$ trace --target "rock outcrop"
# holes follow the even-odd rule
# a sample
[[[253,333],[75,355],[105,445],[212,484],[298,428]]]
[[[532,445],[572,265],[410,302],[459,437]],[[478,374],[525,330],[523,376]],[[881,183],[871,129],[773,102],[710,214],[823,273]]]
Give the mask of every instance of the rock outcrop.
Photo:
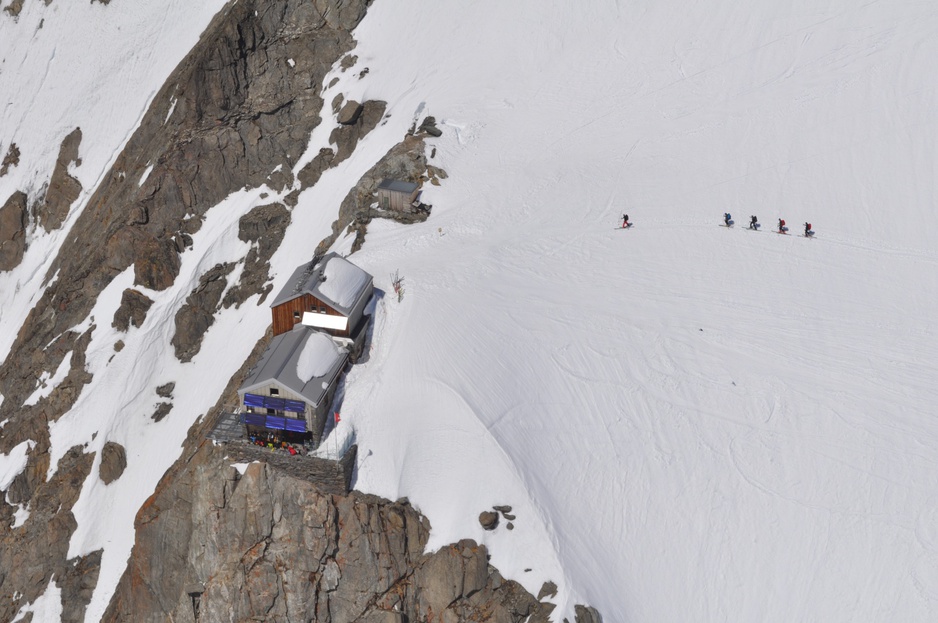
[[[317,253],[323,253],[337,238],[341,232],[347,228],[357,233],[352,248],[353,252],[361,248],[365,240],[368,224],[375,218],[393,219],[403,223],[423,222],[429,216],[427,211],[412,213],[379,210],[372,206],[376,203],[376,192],[381,181],[387,178],[413,182],[418,184],[446,177],[446,172],[427,163],[425,135],[407,135],[402,141],[393,147],[370,169],[360,179],[354,188],[347,194],[340,207],[338,219],[332,225],[332,235],[320,243]]]
[[[59,463],[60,468],[48,483],[37,491],[30,491],[36,475],[20,474],[7,492],[7,497],[13,504],[22,504],[28,508],[29,518],[20,527],[0,532],[0,621],[11,621],[21,606],[33,601],[44,592],[53,574],[62,590],[62,602],[65,606],[62,621],[81,621],[91,593],[87,588],[96,584],[100,558],[100,552],[71,560],[67,559],[70,536],[76,527],[76,521],[70,510],[78,498],[83,482],[90,472],[95,455],[84,453],[81,447],[76,446],[69,450]],[[9,526],[12,522],[12,508],[6,505],[0,505],[0,525]],[[48,469],[48,453],[43,466],[41,449],[37,445],[30,453],[40,458],[36,465]]]
[[[551,606],[540,603],[517,583],[505,580],[489,563],[486,548],[466,539],[430,554],[424,552],[430,528],[426,519],[405,502],[394,502],[355,492],[348,495],[328,495],[314,485],[264,463],[249,463],[242,476],[232,467],[223,447],[207,443],[198,449],[180,474],[164,480],[136,517],[137,535],[132,557],[104,619],[108,622],[195,621],[202,623],[237,621],[318,621],[324,623],[407,621],[520,623],[524,621],[545,621]]]
[[[63,139],[57,160],[42,203],[36,209],[36,218],[39,224],[47,231],[59,228],[68,214],[70,207],[78,197],[82,189],[80,182],[69,173],[68,169],[73,164],[80,165],[79,148],[82,138],[81,128],[77,128]]]
[[[128,288],[122,293],[121,302],[118,308],[115,312],[112,322],[112,326],[118,330],[125,332],[129,330],[130,326],[138,327],[142,326],[147,313],[153,302],[150,298],[137,290]]]
[[[9,197],[0,209],[0,271],[8,271],[19,265],[25,252],[26,246],[25,232],[28,220],[27,195],[18,191]]]
[[[337,121],[343,125],[350,125],[355,123],[362,113],[363,107],[359,102],[352,100],[348,100],[337,113]]]
[[[16,143],[11,143],[5,155],[0,163],[0,178],[8,173],[10,168],[18,165],[21,153]]]
[[[258,304],[263,303],[272,288],[269,272],[269,261],[280,245],[291,220],[290,211],[283,205],[278,203],[258,206],[242,217],[239,223],[239,239],[252,245],[244,260],[244,264],[239,282],[226,293],[222,303],[222,307],[238,306],[256,293],[261,293]]]
[[[192,292],[175,316],[176,331],[171,341],[178,359],[183,362],[190,361],[200,349],[203,336],[207,330],[214,322],[214,316],[227,285],[227,275],[236,267],[231,263],[216,265],[202,276],[198,285]]]
[[[99,467],[99,476],[105,484],[109,484],[119,478],[123,473],[127,465],[126,452],[123,446],[115,442],[108,441],[102,449],[101,461]]]

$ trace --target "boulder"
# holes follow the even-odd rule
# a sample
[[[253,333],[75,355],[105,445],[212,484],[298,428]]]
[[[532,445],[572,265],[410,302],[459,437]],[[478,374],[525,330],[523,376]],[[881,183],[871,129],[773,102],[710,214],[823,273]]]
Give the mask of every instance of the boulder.
[[[155,422],[160,422],[172,409],[174,405],[170,402],[161,402],[156,405],[156,408],[150,418]]]
[[[99,476],[105,484],[109,484],[117,479],[121,476],[127,465],[126,454],[124,447],[118,443],[109,441],[105,445],[102,451],[99,469]]]
[[[442,135],[442,131],[436,126],[436,121],[434,117],[428,115],[424,120],[418,129],[419,131],[424,132],[429,135],[434,137],[438,137]]]
[[[158,396],[165,398],[171,398],[175,387],[175,382],[170,382],[156,388],[156,392]]]
[[[26,246],[25,232],[28,220],[27,197],[25,193],[17,191],[10,196],[0,209],[0,271],[8,271],[19,265],[25,252]]]
[[[386,102],[378,100],[369,100],[360,105],[351,101],[346,103],[339,115],[353,104],[361,107],[352,121],[347,124],[341,124],[330,133],[330,143],[334,143],[337,147],[336,155],[330,166],[335,166],[349,157],[357,145],[358,141],[376,127],[383,117],[387,106]]]
[[[483,511],[479,516],[479,521],[483,528],[484,529],[490,531],[495,529],[498,525],[499,521],[499,517],[498,513],[490,511]]]
[[[179,253],[173,239],[160,240],[150,234],[141,234],[130,238],[129,243],[133,245],[131,252],[135,255],[134,263],[135,284],[151,289],[159,291],[169,288],[173,283],[179,271],[180,263]]]

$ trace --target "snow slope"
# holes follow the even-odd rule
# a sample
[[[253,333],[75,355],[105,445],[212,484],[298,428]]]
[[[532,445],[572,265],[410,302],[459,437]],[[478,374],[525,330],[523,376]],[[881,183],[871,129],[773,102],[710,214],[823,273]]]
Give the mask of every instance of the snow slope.
[[[338,434],[360,442],[358,488],[393,498],[406,495],[431,518],[431,548],[467,536],[489,544],[494,565],[535,592],[547,578],[559,583],[558,616],[570,616],[574,602],[595,605],[609,621],[934,620],[938,595],[936,477],[938,344],[931,321],[938,309],[933,140],[938,12],[928,3],[759,3],[576,3],[377,1],[357,31],[359,63],[323,95],[386,99],[391,118],[365,137],[351,157],[301,196],[283,245],[272,261],[276,289],[312,251],[308,242],[325,236],[346,191],[419,119],[432,113],[444,130],[433,162],[450,173],[441,188],[426,187],[424,201],[436,205],[429,221],[412,227],[373,222],[365,248],[353,257],[390,294],[390,273],[404,276],[404,301],[387,294],[378,304],[371,356],[347,379]],[[203,271],[247,252],[236,236],[237,219],[261,199],[255,188],[237,193],[209,212],[173,288],[156,294],[145,324],[124,337],[126,348],[109,360],[116,335],[100,321],[88,353],[95,379],[53,430],[53,463],[76,442],[96,451],[111,439],[127,447],[128,469],[120,479],[105,487],[93,469],[74,511],[79,526],[70,544],[70,556],[105,547],[101,575],[86,620],[100,618],[131,549],[133,515],[169,464],[189,425],[208,408],[271,320],[266,306],[226,310],[206,334],[202,351],[188,365],[176,362],[169,344],[174,314]],[[85,125],[104,122],[109,109],[63,109],[59,132],[36,138],[46,158],[21,170],[50,170],[62,136],[82,123],[82,183],[88,193],[169,68],[167,49],[181,57],[215,7],[171,2],[159,9],[111,3],[144,40],[139,53],[153,69],[118,75],[102,48],[82,56],[96,72],[79,76],[84,94],[104,88],[134,113],[109,121],[107,141]],[[33,259],[0,280],[3,297],[16,296],[0,320],[4,353],[37,293],[42,257],[57,245],[53,234]],[[818,240],[717,227],[725,210],[742,222],[754,212],[767,228],[781,215],[793,228],[810,219]],[[475,518],[491,504],[512,504],[516,529],[484,533]],[[150,421],[157,385],[176,380],[174,409],[160,424]],[[116,278],[92,315],[110,318],[129,273]],[[309,155],[326,145],[333,121],[327,119],[311,136]],[[66,77],[35,86],[52,107]],[[2,114],[0,152],[23,114]],[[28,1],[17,28],[39,19]],[[46,11],[101,11],[54,2]],[[43,58],[75,57],[42,44]],[[614,230],[625,210],[637,227]],[[176,11],[164,23],[141,12]]]
[[[426,225],[375,230],[357,259],[389,291],[387,274],[399,268],[407,290],[400,306],[386,297],[373,361],[352,373],[344,406],[369,454],[361,464],[358,487],[392,497],[406,495],[431,516],[437,544],[466,533],[493,544],[493,563],[535,588],[562,566],[560,606],[585,600],[611,621],[933,620],[938,594],[936,479],[938,345],[932,321],[938,311],[938,257],[934,227],[936,80],[929,68],[938,51],[938,13],[931,4],[831,2],[822,10],[808,4],[726,2],[712,3],[445,3],[432,11],[422,3],[375,4],[358,30],[360,62],[371,67],[366,91],[387,98],[398,121],[423,104],[444,123],[437,156],[451,177],[426,200],[437,206]],[[784,216],[795,233],[810,219],[818,240],[719,228],[722,212],[759,215],[766,228]],[[492,502],[521,505],[516,531],[484,535],[474,517]],[[413,46],[400,47],[390,22],[419,33]],[[543,535],[556,551],[556,563],[531,544]],[[623,211],[638,225],[631,231],[614,230]]]

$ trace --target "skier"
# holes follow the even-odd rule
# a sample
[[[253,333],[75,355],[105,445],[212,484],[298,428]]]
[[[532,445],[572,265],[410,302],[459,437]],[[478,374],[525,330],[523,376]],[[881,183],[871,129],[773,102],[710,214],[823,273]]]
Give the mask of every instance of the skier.
[[[627,214],[623,214],[622,218],[623,220],[622,225],[622,229],[631,227],[631,223],[629,221],[629,217]]]
[[[731,227],[734,223],[734,221],[733,221],[730,213],[725,213],[724,216],[724,222],[726,227]]]
[[[804,233],[805,237],[811,237],[816,233],[810,228],[812,227],[810,223],[806,222],[805,225],[805,229]]]
[[[784,234],[788,232],[788,228],[785,223],[785,220],[780,218],[778,222],[778,233],[780,233]]]
[[[759,230],[760,225],[756,216],[754,215],[752,216],[751,217],[751,221],[749,227],[749,229],[755,230]]]

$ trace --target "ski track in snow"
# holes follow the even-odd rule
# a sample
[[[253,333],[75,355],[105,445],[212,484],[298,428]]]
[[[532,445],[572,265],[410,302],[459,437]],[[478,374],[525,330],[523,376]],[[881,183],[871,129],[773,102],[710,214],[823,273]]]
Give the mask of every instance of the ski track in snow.
[[[450,173],[441,187],[426,186],[424,200],[436,206],[428,222],[405,227],[375,220],[355,262],[371,272],[380,291],[370,357],[347,378],[338,435],[355,436],[361,445],[357,488],[392,498],[407,495],[432,521],[430,549],[467,536],[489,545],[494,566],[535,593],[548,578],[559,584],[555,620],[571,617],[574,602],[595,605],[608,621],[933,620],[938,613],[936,477],[938,344],[932,325],[938,309],[933,142],[938,15],[924,3],[835,3],[822,10],[741,3],[547,6],[532,1],[434,5],[415,0],[403,3],[375,2],[356,33],[358,62],[322,98],[385,99],[390,117],[365,138],[349,159],[301,196],[283,244],[271,263],[276,289],[326,233],[348,188],[403,135],[416,115],[435,114],[443,131],[433,163]],[[103,486],[95,464],[78,500],[70,556],[105,547],[100,578],[85,620],[100,619],[131,550],[134,514],[171,461],[190,424],[208,409],[269,322],[269,311],[250,302],[220,315],[192,364],[178,364],[169,345],[175,312],[205,269],[243,255],[236,219],[259,201],[259,191],[242,191],[211,211],[173,289],[159,294],[144,326],[127,333],[125,349],[109,361],[116,336],[107,323],[127,273],[100,300],[88,364],[96,375],[72,411],[53,426],[53,464],[75,442],[96,450],[112,439],[128,447],[128,469],[119,481]],[[110,23],[149,36],[139,44],[117,38],[125,53],[91,49],[76,80],[89,105],[56,104],[66,83],[59,65],[77,57],[67,25],[101,15],[101,6],[27,3],[17,24],[0,19],[0,35],[47,18],[34,50],[0,42],[0,56],[23,69],[0,73],[0,83],[34,94],[36,112],[3,102],[0,151],[13,139],[23,148],[23,163],[0,181],[0,200],[17,188],[35,189],[49,176],[62,136],[81,124],[84,193],[70,223],[132,130],[163,75],[185,52],[215,6],[196,9],[175,1],[159,20],[142,8],[107,6]],[[25,264],[0,278],[0,290],[14,302],[0,310],[0,350],[6,351],[41,289],[48,258],[66,234],[33,235]],[[723,212],[759,215],[764,228],[785,217],[795,233],[806,219],[819,231],[817,240],[716,227]],[[477,514],[493,504],[512,504],[516,530],[482,531]],[[175,379],[174,410],[159,424],[150,421],[157,385]],[[300,166],[327,144],[332,118],[314,130]],[[395,270],[406,279],[400,304],[389,284]],[[612,231],[623,211],[639,226],[627,232]],[[153,80],[128,90],[127,58],[131,74]],[[401,31],[421,33],[410,46],[400,46]],[[353,241],[344,235],[333,248],[347,253]]]

